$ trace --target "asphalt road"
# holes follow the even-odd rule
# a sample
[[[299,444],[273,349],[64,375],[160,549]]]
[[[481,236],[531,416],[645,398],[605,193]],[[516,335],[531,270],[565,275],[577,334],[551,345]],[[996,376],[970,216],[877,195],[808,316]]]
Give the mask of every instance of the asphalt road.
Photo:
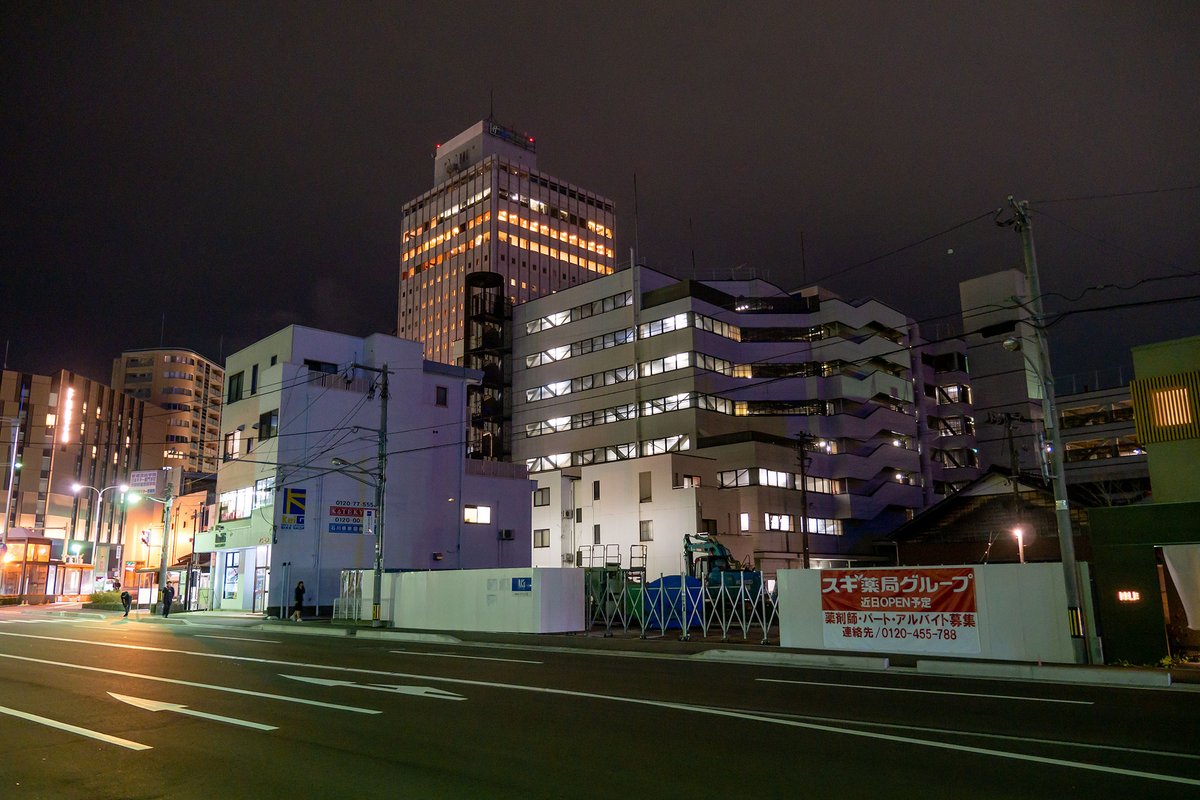
[[[643,645],[636,654],[528,644],[453,644],[300,636],[176,617],[150,622],[83,614],[65,617],[25,610],[0,610],[0,798],[405,798],[682,797],[1023,798],[1200,796],[1200,692],[1192,687],[1138,689],[931,677],[904,670],[883,673],[716,663]]]

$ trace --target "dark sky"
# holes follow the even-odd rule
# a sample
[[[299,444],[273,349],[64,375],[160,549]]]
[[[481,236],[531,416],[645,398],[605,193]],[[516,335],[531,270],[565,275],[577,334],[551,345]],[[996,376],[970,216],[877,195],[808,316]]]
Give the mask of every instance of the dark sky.
[[[634,182],[637,173],[640,255],[653,268],[691,275],[693,249],[699,278],[743,267],[788,289],[803,283],[799,242],[805,236],[808,283],[820,281],[843,296],[880,298],[920,320],[958,311],[958,281],[1021,264],[1018,235],[987,217],[902,252],[850,269],[1004,205],[1005,196],[1031,199],[1044,291],[1074,298],[1090,286],[1172,276],[1127,289],[1093,290],[1074,302],[1050,294],[1046,306],[1054,312],[1170,298],[1173,302],[1075,314],[1051,328],[1056,372],[1061,375],[1128,362],[1130,345],[1200,333],[1200,3],[6,3],[0,13],[3,46],[0,339],[9,340],[8,368],[45,372],[64,367],[107,379],[112,358],[126,347],[189,346],[216,359],[293,321],[358,334],[394,330],[401,203],[432,186],[432,147],[488,114],[490,92],[498,120],[536,136],[540,167],[618,202],[618,261],[627,260],[634,230]]]

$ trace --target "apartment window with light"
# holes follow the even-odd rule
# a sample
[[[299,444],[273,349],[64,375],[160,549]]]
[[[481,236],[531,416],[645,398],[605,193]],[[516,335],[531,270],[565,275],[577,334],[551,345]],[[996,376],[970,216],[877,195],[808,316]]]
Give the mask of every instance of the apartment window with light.
[[[464,522],[474,524],[489,524],[491,521],[491,508],[487,506],[468,505],[464,507]]]
[[[1179,386],[1153,392],[1151,398],[1153,410],[1154,422],[1160,427],[1170,427],[1186,425],[1192,422],[1187,387]]]
[[[546,506],[550,505],[550,491],[549,487],[545,487],[534,490],[533,495],[533,504],[535,507]]]
[[[648,542],[653,541],[653,524],[652,520],[641,520],[639,523],[639,542]]]
[[[533,534],[533,548],[548,548],[550,543],[550,529],[534,529]]]

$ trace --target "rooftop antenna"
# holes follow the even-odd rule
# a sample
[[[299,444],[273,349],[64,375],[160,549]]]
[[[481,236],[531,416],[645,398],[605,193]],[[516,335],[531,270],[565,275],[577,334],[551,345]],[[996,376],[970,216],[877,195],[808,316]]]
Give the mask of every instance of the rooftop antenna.
[[[634,211],[634,250],[633,254],[635,267],[639,264],[638,255],[640,250],[639,243],[639,232],[638,225],[639,221],[638,204],[638,196],[636,172],[633,175]]]
[[[804,232],[800,231],[800,248],[802,272],[802,284],[807,285],[806,253],[805,246]]]
[[[691,264],[692,272],[691,276],[692,280],[696,280],[696,265],[694,241],[694,231],[692,219],[690,216],[688,221],[689,235],[691,242]]]

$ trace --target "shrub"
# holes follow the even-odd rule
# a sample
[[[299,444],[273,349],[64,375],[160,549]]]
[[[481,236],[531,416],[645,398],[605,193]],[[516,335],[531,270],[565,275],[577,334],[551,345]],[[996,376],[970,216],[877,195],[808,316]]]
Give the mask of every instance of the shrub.
[[[103,591],[99,592],[93,592],[90,596],[90,604],[105,605],[114,604],[120,606],[120,601],[119,592],[113,591]]]

